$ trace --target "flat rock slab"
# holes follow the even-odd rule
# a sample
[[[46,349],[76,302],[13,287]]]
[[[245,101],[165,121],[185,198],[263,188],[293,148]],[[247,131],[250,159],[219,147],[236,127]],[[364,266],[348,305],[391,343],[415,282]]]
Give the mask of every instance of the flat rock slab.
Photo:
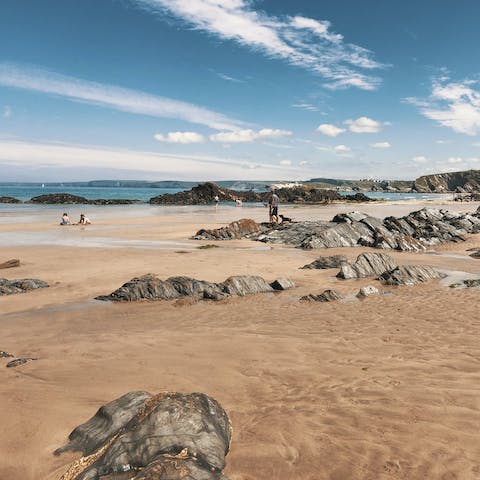
[[[362,287],[357,294],[357,298],[365,298],[372,295],[378,295],[383,293],[378,288],[374,286],[368,285],[369,286]]]
[[[315,260],[309,264],[303,266],[302,269],[324,269],[339,268],[343,264],[348,262],[347,256],[341,255],[333,255],[331,256],[324,256],[319,258]]]
[[[0,269],[4,269],[18,267],[20,266],[20,260],[18,259],[12,259],[5,262],[0,263]]]
[[[11,361],[6,364],[6,367],[9,368],[13,368],[24,364],[30,361],[38,360],[36,359],[38,358],[33,358],[21,357],[23,358],[18,358]]]
[[[334,290],[329,289],[320,294],[311,294],[304,296],[299,299],[302,301],[328,302],[329,302],[343,299],[342,295],[338,293],[338,292]]]
[[[191,238],[197,240],[228,240],[242,238],[261,232],[264,227],[260,224],[251,219],[241,219],[227,225],[227,226],[216,229],[201,229]]]
[[[49,287],[48,283],[44,281],[36,279],[28,279],[8,280],[0,277],[0,296],[5,295],[10,295],[14,294],[23,293],[36,289]]]
[[[440,279],[445,277],[445,275],[430,266],[408,265],[402,265],[388,272],[383,273],[379,278],[380,281],[386,285],[414,285],[425,282],[432,279]]]
[[[226,480],[222,473],[230,446],[232,430],[228,415],[216,400],[202,393],[183,394],[179,393],[164,393],[153,395],[147,392],[131,392],[98,409],[94,417],[73,430],[66,445],[55,452],[56,456],[68,450],[81,451],[85,456],[72,464],[59,480],[97,480],[106,476],[135,469],[135,475],[127,477],[139,480]]]

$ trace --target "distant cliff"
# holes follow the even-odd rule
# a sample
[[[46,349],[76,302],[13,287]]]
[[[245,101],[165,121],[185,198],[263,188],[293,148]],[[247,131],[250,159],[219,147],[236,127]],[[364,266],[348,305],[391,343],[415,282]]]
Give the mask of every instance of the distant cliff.
[[[434,174],[422,176],[415,180],[414,185],[414,189],[419,192],[432,192],[436,193],[449,192],[473,192],[480,191],[480,170],[467,170],[469,171],[454,172],[450,173]]]

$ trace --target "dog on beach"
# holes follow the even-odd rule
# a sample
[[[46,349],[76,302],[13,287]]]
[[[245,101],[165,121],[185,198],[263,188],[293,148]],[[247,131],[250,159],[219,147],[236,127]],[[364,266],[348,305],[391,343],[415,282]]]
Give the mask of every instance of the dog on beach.
[[[283,224],[284,223],[289,222],[293,222],[293,219],[285,216],[281,214],[279,216],[281,219]]]

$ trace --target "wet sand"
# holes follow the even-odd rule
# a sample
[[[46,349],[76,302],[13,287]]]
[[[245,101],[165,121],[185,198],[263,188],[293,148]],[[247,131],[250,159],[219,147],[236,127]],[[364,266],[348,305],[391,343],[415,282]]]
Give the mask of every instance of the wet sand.
[[[342,281],[335,279],[336,270],[299,270],[320,255],[342,253],[353,259],[366,248],[351,248],[305,251],[244,240],[218,243],[219,249],[197,250],[199,243],[188,239],[199,227],[217,225],[243,217],[264,219],[265,209],[206,208],[181,210],[121,216],[106,208],[91,228],[58,227],[53,212],[38,221],[0,223],[0,260],[20,257],[23,266],[0,272],[6,278],[36,277],[50,282],[50,288],[0,299],[0,349],[39,359],[14,369],[3,368],[9,359],[0,359],[0,426],[0,479],[51,480],[59,478],[66,465],[79,455],[52,456],[52,452],[64,443],[70,431],[95,413],[99,406],[130,390],[204,392],[218,399],[231,417],[235,432],[226,472],[231,480],[416,479],[480,479],[480,343],[479,290],[453,290],[440,281],[414,287],[387,287],[392,295],[356,300],[351,297],[363,285],[379,283],[370,279]],[[283,275],[293,279],[299,287],[291,291],[189,305],[161,302],[118,305],[94,301],[94,296],[112,291],[130,278],[149,272],[162,276],[185,275],[218,282],[233,274],[259,274],[270,280]],[[400,262],[432,265],[445,270],[480,276],[480,260],[469,258],[467,249],[480,245],[480,234],[461,244],[450,244],[435,248],[435,253],[389,252]],[[297,218],[329,218],[338,211],[360,210],[379,215],[402,215],[421,206],[409,204],[288,208],[288,215]],[[319,292],[332,287],[349,297],[346,301],[329,304],[299,303],[300,295]],[[43,235],[43,245],[14,245],[15,238],[22,238]],[[451,204],[449,210],[474,211],[477,204]]]

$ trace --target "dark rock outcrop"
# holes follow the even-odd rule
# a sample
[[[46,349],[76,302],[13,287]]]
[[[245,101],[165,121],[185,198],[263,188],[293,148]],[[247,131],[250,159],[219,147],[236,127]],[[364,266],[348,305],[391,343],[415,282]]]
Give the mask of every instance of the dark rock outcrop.
[[[0,349],[0,358],[9,358],[14,357],[14,355],[8,352],[4,351],[1,351]]]
[[[309,301],[324,302],[328,302],[340,300],[344,297],[335,290],[329,289],[320,294],[311,294],[304,296],[299,299],[302,301]]]
[[[244,202],[267,202],[271,194],[270,192],[238,191],[222,188],[212,182],[209,182],[195,186],[191,190],[170,194],[164,194],[154,197],[149,200],[151,204],[174,205],[206,205],[214,203],[214,197],[218,197],[221,202],[233,202],[238,199]],[[376,201],[361,193],[343,196],[334,190],[321,189],[310,186],[297,186],[290,188],[279,188],[276,191],[281,203],[297,203],[320,204],[329,203],[333,201],[362,202]]]
[[[67,193],[59,193],[57,194],[46,194],[34,197],[33,197],[26,203],[47,204],[80,204],[84,205],[89,204],[89,200],[84,197],[79,196]]]
[[[275,225],[268,225],[262,233],[251,237],[260,241],[268,243],[288,244],[307,249],[329,248],[353,246],[366,246],[383,249],[394,249],[404,251],[417,251],[446,242],[460,242],[465,240],[465,235],[480,232],[480,213],[464,214],[450,212],[443,210],[425,208],[400,218],[394,217],[388,217],[383,220],[355,212],[337,215],[332,222],[318,221],[309,221]]]
[[[348,262],[347,256],[342,255],[335,255],[331,256],[324,256],[317,259],[309,264],[306,265],[300,268],[304,269],[324,269],[339,268],[343,264]]]
[[[377,277],[383,273],[394,269],[397,267],[397,263],[389,255],[381,253],[373,253],[367,252],[359,255],[354,263],[345,263],[340,266],[340,271],[337,275],[338,278],[347,279],[373,277]]]
[[[415,180],[414,185],[414,189],[419,192],[432,192],[436,193],[453,192],[459,189],[464,192],[472,192],[480,190],[480,170],[467,170],[469,171],[452,172],[448,173],[434,174],[422,176]]]
[[[97,300],[126,302],[144,300],[168,300],[190,298],[194,300],[221,300],[230,296],[244,296],[259,293],[274,292],[273,284],[277,287],[294,288],[288,284],[288,279],[278,279],[271,285],[261,277],[248,275],[240,276],[232,276],[220,283],[209,282],[188,277],[171,277],[166,280],[162,280],[153,275],[149,274],[131,280],[110,294],[96,297]]]
[[[66,193],[58,193],[54,194],[45,194],[31,198],[27,203],[44,204],[58,204],[89,205],[124,205],[129,204],[142,203],[141,201],[133,199],[95,199],[91,200],[84,197]]]
[[[253,234],[260,233],[265,227],[251,219],[240,219],[240,220],[232,222],[226,226],[221,228],[208,230],[204,229],[199,230],[191,239],[200,240],[228,240],[242,238],[247,238]]]
[[[0,196],[0,203],[12,204],[16,204],[23,203],[22,201],[16,198],[8,196]]]
[[[0,296],[4,295],[8,295],[22,293],[32,290],[49,287],[48,283],[44,281],[36,279],[28,279],[8,280],[0,277]]]
[[[378,278],[381,282],[387,285],[415,285],[433,279],[440,279],[445,277],[445,275],[430,266],[408,265],[403,265],[384,273]]]
[[[69,450],[81,451],[85,456],[73,463],[63,475],[60,480],[98,480],[104,476],[134,470],[134,476],[129,478],[140,480],[227,480],[221,473],[225,466],[225,458],[229,450],[231,438],[231,425],[228,415],[218,402],[205,394],[162,393],[153,396],[147,392],[131,392],[102,407],[90,420],[76,428],[69,436],[69,443],[55,452],[57,455]]]
[[[5,262],[0,263],[0,269],[4,269],[17,267],[20,266],[20,260],[18,259],[12,259]]]

